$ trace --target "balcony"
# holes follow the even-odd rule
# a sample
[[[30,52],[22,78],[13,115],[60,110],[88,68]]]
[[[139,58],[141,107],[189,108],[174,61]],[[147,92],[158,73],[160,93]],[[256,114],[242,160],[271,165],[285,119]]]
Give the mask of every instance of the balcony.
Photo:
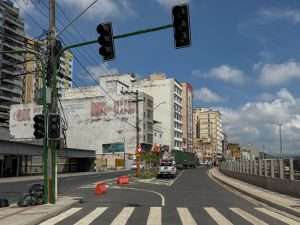
[[[1,90],[12,93],[20,95],[22,95],[22,90],[21,89],[17,89],[13,87],[10,87],[3,85],[1,87],[0,85],[0,90]]]
[[[19,87],[22,87],[23,86],[23,82],[18,80],[7,79],[3,79],[2,81],[3,83],[7,83],[15,85]]]
[[[17,18],[13,18],[13,17],[9,15],[5,15],[4,20],[6,20],[10,22],[11,23],[12,23],[17,26],[21,29],[24,29],[24,24],[20,22]]]

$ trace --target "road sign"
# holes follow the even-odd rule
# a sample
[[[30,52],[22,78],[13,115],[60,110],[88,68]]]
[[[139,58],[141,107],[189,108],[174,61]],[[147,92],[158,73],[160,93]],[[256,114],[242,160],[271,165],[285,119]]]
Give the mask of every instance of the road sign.
[[[142,149],[141,150],[141,145],[139,143],[137,150],[138,153],[141,153]]]

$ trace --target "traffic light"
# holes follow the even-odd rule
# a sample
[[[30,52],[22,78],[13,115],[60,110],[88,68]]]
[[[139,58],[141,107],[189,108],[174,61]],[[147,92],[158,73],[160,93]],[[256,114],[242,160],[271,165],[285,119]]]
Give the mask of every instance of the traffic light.
[[[60,116],[59,114],[51,113],[48,116],[48,138],[51,139],[56,139],[60,138],[60,122],[61,124]]]
[[[99,35],[98,42],[100,45],[99,54],[102,55],[104,60],[111,60],[115,57],[114,48],[113,32],[111,23],[102,23],[97,26],[97,31]]]
[[[39,114],[35,115],[33,119],[34,121],[34,135],[36,139],[40,139],[44,138],[45,134],[45,122],[44,115],[42,114]]]
[[[182,4],[184,5],[178,5],[173,7],[172,11],[173,19],[173,26],[174,32],[175,44],[176,48],[179,48],[186,47],[190,46],[191,40],[189,18],[189,9],[187,4]]]

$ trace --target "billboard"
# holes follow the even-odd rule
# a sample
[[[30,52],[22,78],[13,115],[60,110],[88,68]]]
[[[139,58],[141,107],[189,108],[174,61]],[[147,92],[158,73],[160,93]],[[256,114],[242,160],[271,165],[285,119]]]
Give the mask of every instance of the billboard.
[[[102,152],[105,153],[114,153],[112,154],[117,153],[124,152],[124,143],[112,143],[108,144],[103,144],[102,147]]]

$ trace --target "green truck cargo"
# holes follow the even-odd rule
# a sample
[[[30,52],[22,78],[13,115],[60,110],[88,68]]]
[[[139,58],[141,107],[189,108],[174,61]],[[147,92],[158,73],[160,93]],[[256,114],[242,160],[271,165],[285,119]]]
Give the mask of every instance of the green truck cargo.
[[[196,168],[196,161],[195,154],[190,152],[185,152],[177,150],[172,150],[172,155],[175,159],[176,164],[179,170],[182,166],[182,168]]]

